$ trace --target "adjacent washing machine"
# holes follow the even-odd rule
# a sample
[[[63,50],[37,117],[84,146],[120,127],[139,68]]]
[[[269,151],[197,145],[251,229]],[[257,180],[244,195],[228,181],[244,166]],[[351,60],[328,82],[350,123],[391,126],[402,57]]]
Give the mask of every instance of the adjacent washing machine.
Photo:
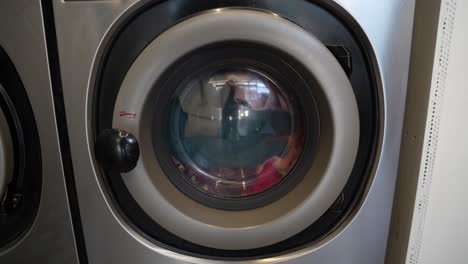
[[[54,5],[58,50],[75,177],[88,256],[91,263],[213,263],[236,261],[259,263],[383,263],[393,196],[402,126],[412,27],[414,1],[386,0],[308,1],[304,0],[146,1],[57,1]]]
[[[78,259],[67,196],[60,152],[49,71],[40,1],[12,1],[0,1],[0,263],[77,263]]]

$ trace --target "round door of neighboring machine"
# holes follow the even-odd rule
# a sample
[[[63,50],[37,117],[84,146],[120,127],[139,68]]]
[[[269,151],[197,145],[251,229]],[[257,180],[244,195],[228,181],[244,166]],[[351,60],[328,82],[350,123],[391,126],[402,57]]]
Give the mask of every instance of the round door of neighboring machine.
[[[12,62],[4,50],[0,46],[0,252],[11,245],[25,233],[34,221],[40,201],[42,167],[39,140],[34,116],[27,95],[20,78]]]
[[[6,192],[7,185],[11,180],[13,172],[13,151],[12,140],[10,130],[8,125],[7,120],[2,110],[0,108],[0,198],[3,198]],[[0,86],[0,90],[4,88]]]
[[[260,8],[201,6],[199,10],[154,29],[142,30],[140,26],[165,8],[165,1],[136,14],[111,45],[98,74],[96,108],[96,134],[95,153],[116,202],[134,226],[160,245],[186,253],[211,257],[248,258],[277,254],[313,243],[334,229],[349,213],[360,196],[369,176],[366,171],[370,165],[376,138],[378,108],[374,84],[360,46],[346,27],[338,28],[339,21],[331,13],[321,19],[334,23],[336,34],[342,37],[343,45],[328,45],[320,32],[316,35],[304,25],[295,22],[295,16],[284,18],[279,11],[287,11],[281,4]],[[320,6],[302,1],[311,12],[326,12]],[[138,36],[145,41],[137,45],[129,40]]]

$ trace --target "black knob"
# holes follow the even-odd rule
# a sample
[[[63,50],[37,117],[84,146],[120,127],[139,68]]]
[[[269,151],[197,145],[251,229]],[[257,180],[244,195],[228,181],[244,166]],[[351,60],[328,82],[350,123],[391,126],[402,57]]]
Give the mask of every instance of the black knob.
[[[136,138],[131,133],[117,129],[105,129],[98,135],[95,145],[95,153],[97,161],[108,171],[123,173],[129,172],[136,167],[139,157],[140,150],[139,149],[139,145]]]

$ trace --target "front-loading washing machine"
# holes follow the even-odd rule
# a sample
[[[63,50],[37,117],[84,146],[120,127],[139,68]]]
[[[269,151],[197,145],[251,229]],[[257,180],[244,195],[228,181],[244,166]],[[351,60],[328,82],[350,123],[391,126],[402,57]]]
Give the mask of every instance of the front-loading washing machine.
[[[0,2],[0,263],[8,264],[39,263],[78,263],[77,249],[68,201],[56,122],[46,46],[41,3],[37,1],[10,0]]]
[[[383,263],[392,203],[402,126],[412,27],[414,1],[386,0],[308,1],[304,0],[138,1],[58,1],[54,2],[55,23],[71,149],[87,252],[90,263],[217,263],[235,261],[258,263]]]

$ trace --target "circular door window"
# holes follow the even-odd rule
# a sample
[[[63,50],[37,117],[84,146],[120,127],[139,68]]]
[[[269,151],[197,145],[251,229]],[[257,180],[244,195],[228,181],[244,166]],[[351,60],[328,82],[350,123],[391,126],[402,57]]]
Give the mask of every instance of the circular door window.
[[[373,105],[361,99],[373,91],[362,91],[358,99],[346,72],[331,51],[314,35],[300,26],[275,14],[258,10],[234,8],[220,9],[188,15],[174,24],[168,24],[152,37],[148,35],[144,46],[132,42],[137,26],[130,24],[117,39],[98,79],[98,97],[96,101],[96,135],[95,154],[116,199],[126,215],[157,242],[197,254],[224,256],[253,256],[263,252],[288,250],[318,237],[310,227],[317,223],[327,232],[340,220],[333,216],[333,223],[324,223],[322,218],[338,198],[349,199],[346,187],[353,174],[359,157],[359,169],[367,164],[368,149],[361,144],[374,128],[366,107]],[[364,84],[368,77],[366,70],[358,69],[353,82]],[[356,62],[363,65],[363,54],[356,57]],[[143,16],[141,26],[148,19]],[[127,49],[130,44],[138,47]],[[152,11],[159,10],[157,4]]]
[[[226,61],[223,66],[216,65],[192,75],[180,85],[178,95],[169,109],[168,134],[171,143],[170,152],[172,161],[180,173],[170,173],[174,176],[169,177],[180,189],[197,201],[196,192],[185,191],[192,187],[208,195],[225,199],[247,198],[270,191],[282,183],[287,182],[303,151],[305,139],[303,115],[297,105],[293,104],[286,93],[286,88],[280,87],[272,78],[257,70],[248,68],[227,68]],[[182,177],[182,180],[173,180],[174,177]]]

